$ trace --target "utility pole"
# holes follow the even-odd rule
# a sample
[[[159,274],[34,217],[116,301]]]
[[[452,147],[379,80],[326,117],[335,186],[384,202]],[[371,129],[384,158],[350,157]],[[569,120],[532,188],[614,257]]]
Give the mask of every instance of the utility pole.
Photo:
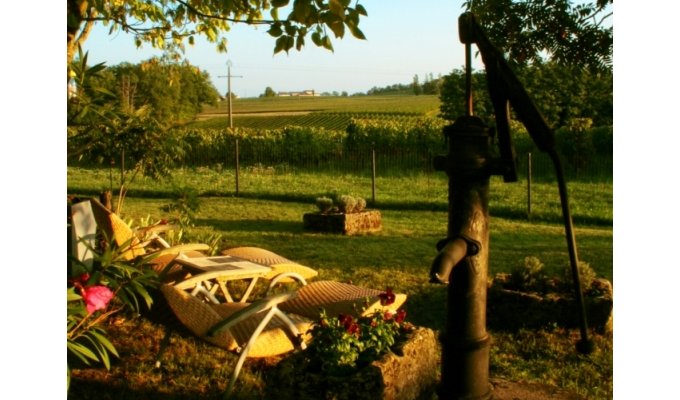
[[[228,74],[225,76],[217,76],[220,78],[224,78],[224,77],[228,78],[228,90],[227,94],[228,98],[228,106],[229,126],[232,130],[233,129],[232,106],[231,77],[238,78],[243,78],[243,76],[237,75],[231,75],[231,70],[232,64],[231,59],[227,61]]]
[[[231,74],[231,70],[232,64],[231,59],[227,61],[228,74],[225,76],[217,76],[221,78],[227,77],[228,81],[228,90],[227,94],[228,98],[228,105],[229,127],[233,132],[232,102],[231,79],[233,77],[241,78],[244,76],[237,76]],[[240,173],[239,152],[239,142],[237,137],[235,140],[235,194],[237,198],[239,195],[239,177]]]

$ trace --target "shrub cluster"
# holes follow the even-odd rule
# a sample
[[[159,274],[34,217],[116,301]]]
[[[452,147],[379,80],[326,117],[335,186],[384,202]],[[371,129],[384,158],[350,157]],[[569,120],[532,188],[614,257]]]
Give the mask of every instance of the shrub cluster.
[[[320,212],[325,214],[330,213],[340,213],[349,214],[362,212],[366,207],[367,204],[364,198],[348,195],[336,196],[335,200],[326,196],[321,196],[316,199],[316,204]]]
[[[536,257],[532,256],[528,256],[513,266],[506,282],[508,287],[515,290],[541,292],[545,292],[551,289],[555,289],[565,292],[571,292],[573,289],[573,275],[571,266],[568,262],[564,267],[562,276],[554,277],[548,277],[544,270],[544,264]],[[591,288],[597,277],[595,272],[587,262],[579,261],[578,266],[579,278],[583,292],[588,292]]]

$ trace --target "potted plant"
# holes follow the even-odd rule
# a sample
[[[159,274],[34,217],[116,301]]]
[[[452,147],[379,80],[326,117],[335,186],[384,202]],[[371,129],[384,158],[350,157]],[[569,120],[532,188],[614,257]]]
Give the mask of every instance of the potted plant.
[[[382,227],[381,220],[381,213],[377,210],[366,210],[366,199],[345,194],[346,195],[337,196],[334,200],[328,196],[323,196],[316,198],[316,205],[319,211],[312,213],[305,213],[303,216],[303,224],[304,228],[309,230],[323,232],[341,233],[347,235],[351,235],[359,233],[367,233],[379,231]]]
[[[310,332],[312,338],[307,350],[292,355],[281,361],[271,373],[271,387],[278,399],[372,399],[418,399],[433,393],[437,382],[439,348],[434,332],[430,329],[415,326],[405,321],[406,311],[400,310],[395,313],[387,311],[379,311],[358,318],[350,315],[338,315],[332,316],[322,313]],[[389,288],[381,297],[385,304],[389,303],[392,293]]]

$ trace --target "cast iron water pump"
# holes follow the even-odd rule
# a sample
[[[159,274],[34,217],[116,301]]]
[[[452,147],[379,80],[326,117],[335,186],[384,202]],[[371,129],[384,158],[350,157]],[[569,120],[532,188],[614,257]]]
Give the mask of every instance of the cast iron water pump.
[[[562,166],[555,148],[554,134],[508,65],[503,56],[490,42],[472,13],[463,13],[459,19],[459,37],[466,47],[466,114],[444,129],[449,151],[448,155],[435,158],[435,168],[446,172],[449,178],[449,196],[447,237],[436,244],[439,252],[432,264],[430,282],[448,284],[447,319],[442,339],[442,376],[438,395],[443,399],[490,399],[492,395],[489,383],[489,336],[486,330],[486,304],[489,244],[488,207],[489,180],[492,175],[502,175],[505,182],[517,182],[516,160],[509,129],[509,106],[512,106],[518,119],[522,122],[539,149],[548,154],[553,161],[557,176],[568,248],[577,302],[580,309],[580,328],[581,338],[577,344],[577,350],[585,354],[593,351],[593,344],[588,338],[586,315],[580,283],[575,239]],[[495,114],[495,129],[499,150],[497,155],[492,146],[493,131],[480,118],[473,116],[471,84],[471,43],[477,45],[486,69],[488,88]]]

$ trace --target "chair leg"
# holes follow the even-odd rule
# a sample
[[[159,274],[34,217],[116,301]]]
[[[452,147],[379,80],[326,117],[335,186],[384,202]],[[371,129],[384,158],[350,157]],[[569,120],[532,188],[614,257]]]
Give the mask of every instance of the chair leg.
[[[267,325],[271,319],[276,313],[278,310],[275,306],[270,309],[257,326],[246,345],[243,349],[238,359],[227,388],[225,392],[225,399],[229,399],[234,386],[244,362],[251,348],[263,330]]]
[[[155,368],[160,368],[161,364],[161,358],[165,350],[169,344],[170,340],[173,330],[170,326],[166,326],[166,331],[160,345],[159,350],[156,357]]]

